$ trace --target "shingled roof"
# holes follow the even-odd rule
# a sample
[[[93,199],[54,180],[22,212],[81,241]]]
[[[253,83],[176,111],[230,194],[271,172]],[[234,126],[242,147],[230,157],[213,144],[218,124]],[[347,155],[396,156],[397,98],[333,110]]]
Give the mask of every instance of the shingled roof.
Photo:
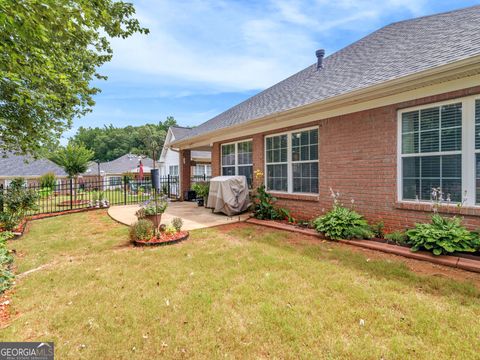
[[[114,174],[121,174],[129,172],[136,170],[139,165],[139,159],[138,155],[130,154],[126,154],[112,161],[104,162],[100,163],[100,170],[104,172],[105,175]],[[84,175],[96,175],[98,171],[98,165],[95,163],[93,161]],[[153,168],[153,160],[150,158],[142,158],[142,164],[146,167]],[[158,164],[156,166],[158,169]]]
[[[51,172],[58,176],[65,176],[67,175],[62,168],[51,161],[47,159],[35,159],[29,156],[23,156],[19,155],[7,154],[5,157],[0,156],[0,178],[7,177],[39,177],[44,174]]]
[[[194,128],[183,127],[177,126],[172,126],[169,128],[173,135],[174,141],[176,141],[191,136],[192,132],[193,132]],[[211,158],[211,152],[209,151],[200,151],[196,150],[191,152],[191,157],[194,159],[206,160],[210,160]],[[167,146],[170,144],[166,144]]]
[[[398,22],[386,26],[325,58],[321,70],[314,64],[222,113],[193,129],[183,139],[189,138],[270,115],[359,90],[440,66],[445,65],[480,54],[480,6],[474,6],[465,9]]]

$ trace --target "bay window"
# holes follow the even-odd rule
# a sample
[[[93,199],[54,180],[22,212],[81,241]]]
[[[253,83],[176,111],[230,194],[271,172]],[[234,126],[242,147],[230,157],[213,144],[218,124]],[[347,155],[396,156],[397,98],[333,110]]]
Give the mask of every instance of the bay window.
[[[318,128],[297,131],[297,130],[282,134],[265,137],[266,184],[267,190],[294,193],[318,193]]]
[[[433,188],[440,188],[443,195],[443,200],[447,202],[460,203],[467,205],[474,205],[480,202],[480,100],[478,96],[464,98],[438,104],[431,104],[411,109],[399,111],[399,184],[398,191],[400,200],[431,201]]]
[[[221,147],[221,161],[222,175],[242,175],[246,177],[248,185],[251,186],[253,178],[253,168],[252,145],[252,140],[247,140],[228,144],[223,144]]]

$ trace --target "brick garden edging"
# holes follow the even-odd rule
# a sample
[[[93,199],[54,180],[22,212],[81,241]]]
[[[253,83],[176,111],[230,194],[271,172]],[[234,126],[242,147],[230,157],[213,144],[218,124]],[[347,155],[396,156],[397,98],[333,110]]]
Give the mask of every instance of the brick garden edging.
[[[367,240],[339,240],[340,243],[388,253],[414,259],[418,260],[427,261],[432,263],[451,267],[474,272],[480,273],[480,261],[451,255],[441,255],[437,256],[425,251],[412,252],[409,248]],[[304,235],[313,236],[317,238],[326,239],[312,229],[302,229],[289,224],[280,223],[272,221],[251,218],[246,220],[247,223],[259,225],[281,230],[304,234]]]

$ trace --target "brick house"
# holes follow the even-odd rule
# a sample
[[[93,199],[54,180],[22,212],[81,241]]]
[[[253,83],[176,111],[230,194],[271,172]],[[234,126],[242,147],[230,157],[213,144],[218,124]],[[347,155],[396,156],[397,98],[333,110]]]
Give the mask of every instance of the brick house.
[[[244,175],[251,179],[255,188],[263,180],[268,190],[279,199],[279,204],[292,210],[294,216],[304,219],[316,217],[332,207],[329,187],[341,193],[341,201],[348,203],[354,198],[356,209],[371,222],[384,221],[388,230],[410,226],[417,221],[425,220],[431,215],[431,192],[433,187],[441,187],[446,197],[440,212],[462,214],[470,227],[480,227],[480,5],[465,9],[393,23],[324,58],[324,50],[318,50],[316,63],[194,128],[189,136],[173,143],[180,151],[180,169],[183,190],[188,189],[191,152],[195,150],[212,150],[212,176],[233,174]],[[264,179],[255,179],[252,174],[257,170],[264,172]]]

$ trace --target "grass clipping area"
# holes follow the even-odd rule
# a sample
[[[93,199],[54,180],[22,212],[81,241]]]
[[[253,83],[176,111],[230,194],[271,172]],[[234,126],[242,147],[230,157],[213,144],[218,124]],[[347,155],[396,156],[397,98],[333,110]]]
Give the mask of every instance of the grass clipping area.
[[[176,245],[157,248],[134,248],[127,245],[128,229],[111,221],[103,210],[40,220],[31,223],[29,232],[22,239],[9,243],[17,252],[16,262],[19,273],[37,269],[19,278],[11,298],[13,316],[10,325],[0,331],[0,341],[55,341],[57,358],[117,359],[180,358],[267,358],[424,359],[477,358],[480,335],[480,292],[472,284],[434,276],[421,276],[410,271],[404,263],[384,259],[370,260],[363,254],[340,245],[246,224],[193,231],[188,241]]]

